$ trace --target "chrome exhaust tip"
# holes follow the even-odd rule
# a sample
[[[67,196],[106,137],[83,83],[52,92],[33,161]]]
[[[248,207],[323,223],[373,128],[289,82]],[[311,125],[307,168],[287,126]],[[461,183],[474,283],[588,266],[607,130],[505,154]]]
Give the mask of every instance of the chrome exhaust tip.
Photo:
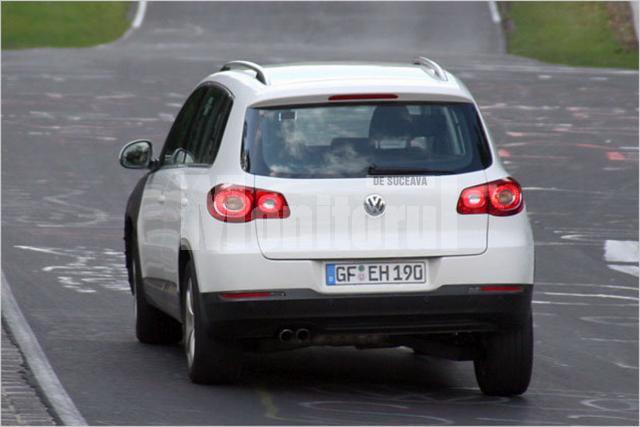
[[[292,340],[294,336],[294,332],[290,329],[282,329],[279,334],[278,337],[281,342],[288,342]]]
[[[309,340],[311,335],[309,330],[305,328],[301,328],[296,331],[296,339],[301,342],[305,342]]]

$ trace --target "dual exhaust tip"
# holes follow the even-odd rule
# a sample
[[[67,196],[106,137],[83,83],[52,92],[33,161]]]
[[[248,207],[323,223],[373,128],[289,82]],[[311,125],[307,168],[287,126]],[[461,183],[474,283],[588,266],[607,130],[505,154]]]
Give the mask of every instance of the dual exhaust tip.
[[[279,332],[278,337],[281,342],[290,342],[294,339],[299,342],[306,342],[310,340],[311,334],[309,330],[305,328],[301,328],[296,330],[288,329],[283,329]]]

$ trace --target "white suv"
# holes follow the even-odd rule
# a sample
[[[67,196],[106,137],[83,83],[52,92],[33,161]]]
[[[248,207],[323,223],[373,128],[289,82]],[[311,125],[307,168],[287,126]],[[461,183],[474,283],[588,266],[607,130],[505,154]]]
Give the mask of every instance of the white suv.
[[[144,343],[184,343],[190,378],[197,383],[231,382],[240,372],[242,351],[274,351],[317,345],[350,345],[360,348],[407,346],[419,354],[474,361],[476,376],[482,392],[493,395],[517,395],[527,390],[531,374],[533,349],[531,306],[535,254],[520,185],[503,169],[472,95],[458,79],[431,60],[420,57],[411,64],[294,64],[263,67],[246,61],[233,61],[198,84],[179,112],[158,159],[153,158],[151,142],[140,140],[126,144],[119,156],[123,167],[150,169],[132,192],[126,211],[125,232],[127,268],[136,303],[136,334]]]

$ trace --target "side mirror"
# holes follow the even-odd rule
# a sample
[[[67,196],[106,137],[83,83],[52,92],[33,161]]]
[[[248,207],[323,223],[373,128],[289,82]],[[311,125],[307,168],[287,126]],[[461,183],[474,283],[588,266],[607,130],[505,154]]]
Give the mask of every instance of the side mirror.
[[[156,163],[152,158],[152,143],[146,140],[136,140],[126,144],[120,152],[119,157],[120,163],[124,168],[135,169],[146,169]]]

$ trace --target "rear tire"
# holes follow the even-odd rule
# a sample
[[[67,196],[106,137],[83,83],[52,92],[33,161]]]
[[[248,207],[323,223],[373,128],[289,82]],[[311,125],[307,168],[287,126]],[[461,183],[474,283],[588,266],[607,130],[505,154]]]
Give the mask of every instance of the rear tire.
[[[184,346],[187,359],[188,373],[192,382],[200,384],[224,384],[236,382],[240,374],[242,365],[242,355],[240,350],[231,344],[225,343],[208,336],[206,323],[203,318],[201,311],[200,296],[196,274],[192,261],[189,261],[185,267],[182,280],[183,298],[183,308]]]
[[[182,328],[179,322],[155,307],[151,306],[145,299],[143,286],[139,266],[140,264],[137,249],[137,242],[133,240],[131,249],[132,257],[130,266],[134,292],[134,309],[136,337],[140,342],[148,344],[177,344],[182,338]]]
[[[531,378],[533,359],[533,329],[531,315],[523,325],[516,328],[507,330],[486,336],[482,341],[484,355],[473,362],[477,381],[482,392],[487,395],[496,396],[511,396],[523,394],[527,389]]]

